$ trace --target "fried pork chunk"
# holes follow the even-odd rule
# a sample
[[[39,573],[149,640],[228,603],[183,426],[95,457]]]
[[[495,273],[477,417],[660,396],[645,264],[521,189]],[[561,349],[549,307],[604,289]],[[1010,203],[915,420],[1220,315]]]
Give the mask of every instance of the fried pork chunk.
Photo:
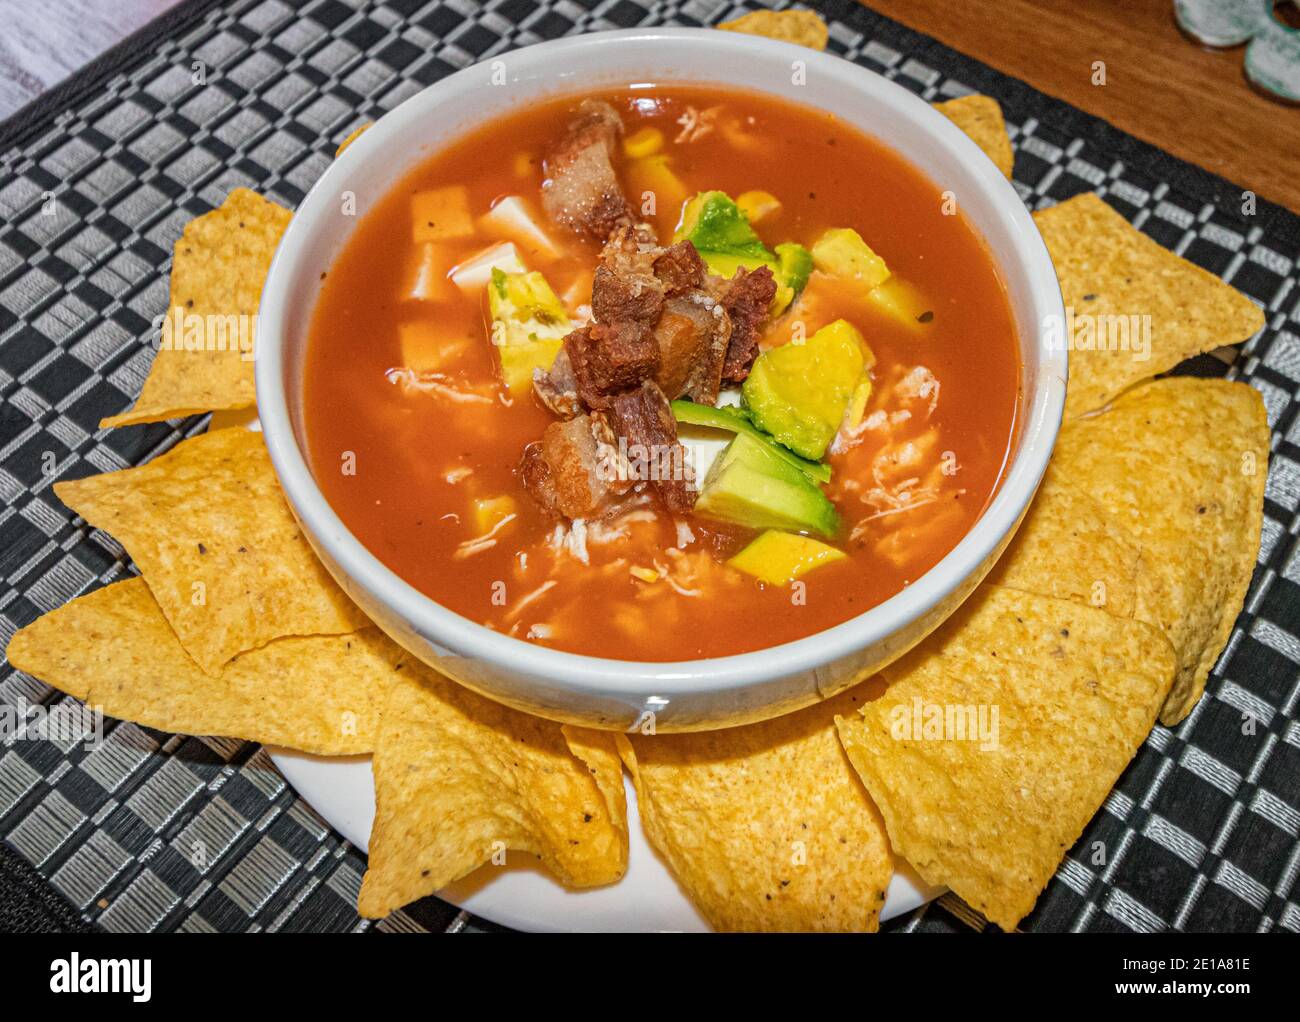
[[[605,245],[593,280],[592,301],[594,323],[571,334],[550,372],[536,375],[536,389],[545,406],[563,416],[578,403],[592,409],[607,408],[615,394],[637,387],[643,380],[654,380],[670,400],[684,395],[711,405],[717,398],[733,328],[722,300],[730,286],[713,277],[714,295],[701,258],[688,240],[666,248],[658,246],[646,225],[625,225],[616,229]]]
[[[618,226],[633,221],[632,210],[622,192],[612,162],[616,144],[623,131],[621,119],[612,106],[602,101],[589,99],[582,102],[564,138],[545,160],[546,179],[542,191],[543,206],[551,219],[571,231],[601,242]]]
[[[524,486],[540,507],[553,514],[569,518],[596,518],[608,511],[632,483],[617,468],[617,450],[612,446],[608,423],[601,417],[581,413],[574,418],[549,424],[540,440],[526,446],[519,471]]]
[[[655,338],[648,325],[632,320],[624,320],[612,324],[596,323],[570,333],[565,339],[564,350],[572,367],[578,396],[589,409],[606,409],[618,393],[638,386],[646,379],[653,378],[658,368],[659,352]]]
[[[738,270],[730,280],[711,275],[691,241],[661,247],[650,225],[637,222],[620,189],[612,161],[623,123],[607,102],[584,100],[561,143],[547,159],[543,202],[551,218],[580,234],[604,242],[592,283],[592,322],[570,333],[549,371],[535,371],[533,388],[544,405],[565,422],[551,424],[541,441],[528,445],[520,471],[526,486],[544,509],[568,517],[590,517],[608,506],[612,488],[596,474],[597,439],[604,435],[637,482],[651,482],[670,512],[689,512],[696,496],[669,402],[683,396],[712,406],[725,382],[744,381],[757,354],[759,329],[776,292],[776,282],[770,269]]]
[[[684,395],[699,403],[712,404],[717,401],[732,325],[721,304],[700,290],[668,299],[653,331],[659,358],[655,380],[666,395],[676,398]]]
[[[759,350],[758,339],[761,325],[775,296],[777,284],[771,269],[765,266],[750,270],[741,267],[730,280],[723,282],[718,278],[714,278],[719,284],[715,291],[732,324],[722,372],[722,379],[731,383],[743,382],[747,377]]]
[[[655,382],[646,379],[637,389],[624,392],[614,398],[608,413],[610,423],[617,435],[625,441],[623,454],[635,478],[650,480],[655,484],[667,508],[673,513],[685,513],[692,509],[696,495],[685,452],[677,437],[676,421],[667,398]]]

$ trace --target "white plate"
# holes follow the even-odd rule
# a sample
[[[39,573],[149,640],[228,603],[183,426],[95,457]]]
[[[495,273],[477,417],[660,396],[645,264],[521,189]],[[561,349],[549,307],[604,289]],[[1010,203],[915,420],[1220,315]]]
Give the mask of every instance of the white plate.
[[[510,856],[506,866],[487,865],[438,893],[438,897],[487,920],[516,929],[547,932],[629,932],[670,931],[703,932],[709,929],[648,843],[639,821],[634,789],[625,774],[628,803],[630,849],[628,871],[620,882],[606,887],[577,891],[564,888],[530,858]],[[329,758],[311,756],[291,750],[271,748],[270,757],[296,791],[335,829],[358,848],[366,851],[374,812],[373,776],[369,757]],[[927,887],[904,862],[897,861],[881,919],[886,919],[910,911],[941,893],[941,889]]]

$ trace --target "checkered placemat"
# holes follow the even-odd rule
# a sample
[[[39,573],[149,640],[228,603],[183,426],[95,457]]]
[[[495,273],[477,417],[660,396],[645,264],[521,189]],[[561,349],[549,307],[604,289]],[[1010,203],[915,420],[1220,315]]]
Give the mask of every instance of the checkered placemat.
[[[183,224],[244,184],[294,207],[331,160],[338,140],[430,83],[485,56],[558,35],[646,24],[710,24],[755,4],[634,0],[308,0],[242,0],[221,6],[196,0],[0,129],[0,642],[42,613],[132,570],[109,535],[77,525],[50,489],[57,478],[140,463],[205,426],[203,418],[98,433],[97,420],[130,405],[150,363],[149,324],[167,306],[167,258]],[[1240,190],[880,16],[844,0],[817,5],[832,19],[830,49],[933,100],[979,90],[1002,100],[1016,149],[1015,187],[1032,208],[1094,188],[1155,239],[1231,282],[1267,308],[1269,326],[1239,353],[1201,357],[1184,370],[1246,380],[1263,394],[1275,432],[1259,564],[1243,616],[1198,708],[1177,730],[1156,729],[1022,927],[1045,930],[1300,930],[1295,880],[1300,864],[1300,516],[1300,269],[1300,219],[1261,200],[1248,217]],[[0,836],[87,920],[106,930],[403,930],[487,926],[431,898],[376,925],[358,919],[353,907],[365,861],[289,789],[260,747],[239,741],[170,735],[110,721],[102,743],[47,738],[39,722],[29,734],[0,733]],[[0,710],[9,713],[72,702],[5,665],[0,671]],[[952,929],[985,925],[969,908],[951,896],[885,929]]]

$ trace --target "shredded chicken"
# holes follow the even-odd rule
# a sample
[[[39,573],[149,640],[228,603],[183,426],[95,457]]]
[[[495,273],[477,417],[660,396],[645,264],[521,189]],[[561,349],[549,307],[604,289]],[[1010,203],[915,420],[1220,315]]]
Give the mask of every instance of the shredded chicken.
[[[493,393],[471,388],[466,385],[458,385],[444,374],[432,371],[418,372],[409,368],[400,367],[387,370],[385,375],[388,380],[399,387],[404,395],[415,393],[435,394],[453,401],[464,403],[482,403],[491,404],[494,400]]]
[[[706,136],[715,129],[718,116],[724,108],[720,106],[709,107],[701,111],[690,105],[682,115],[675,122],[683,127],[674,140],[676,144],[688,144]]]
[[[549,538],[549,544],[556,553],[567,553],[584,564],[591,564],[586,542],[587,532],[585,520],[576,517],[567,523],[562,522],[556,525]]]
[[[922,400],[928,403],[928,414],[933,414],[938,403],[940,391],[940,383],[930,370],[919,365],[912,368],[897,384],[896,393],[903,401]]]
[[[462,560],[490,549],[497,544],[497,534],[518,516],[514,514],[506,514],[487,533],[460,543],[453,555],[453,559]]]
[[[516,602],[507,615],[507,619],[517,619],[526,608],[558,585],[556,580],[552,579],[543,583]]]

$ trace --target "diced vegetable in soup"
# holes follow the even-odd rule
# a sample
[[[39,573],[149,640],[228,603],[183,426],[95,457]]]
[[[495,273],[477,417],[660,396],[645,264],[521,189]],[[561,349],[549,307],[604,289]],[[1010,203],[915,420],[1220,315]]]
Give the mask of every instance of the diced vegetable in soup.
[[[823,113],[756,94],[664,85],[542,102],[480,127],[422,164],[366,215],[321,285],[305,365],[305,425],[313,471],[334,509],[370,550],[410,583],[462,616],[514,637],[570,651],[629,660],[668,661],[742,653],[809,636],[886,601],[935,565],[965,534],[995,493],[1014,433],[1020,366],[1009,305],[992,258],[961,215],[947,215],[940,188],[886,148]]]

